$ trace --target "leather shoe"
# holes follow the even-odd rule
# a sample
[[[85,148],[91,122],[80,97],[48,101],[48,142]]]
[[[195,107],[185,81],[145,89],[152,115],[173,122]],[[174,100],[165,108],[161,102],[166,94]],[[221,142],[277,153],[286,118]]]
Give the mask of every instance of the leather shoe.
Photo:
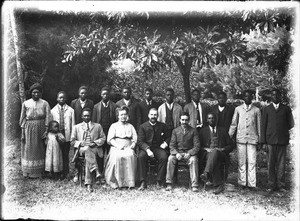
[[[171,184],[167,184],[166,191],[171,191],[173,188]]]
[[[142,191],[146,189],[147,187],[146,182],[144,181],[142,181],[140,187],[139,186],[138,190]]]
[[[215,195],[219,194],[225,190],[225,188],[223,184],[222,184],[218,186],[217,186],[213,192]]]
[[[206,172],[202,174],[201,173],[200,177],[204,183],[208,182],[209,178],[208,180],[208,173]]]
[[[87,189],[89,193],[93,192],[93,189],[91,185],[87,185]]]
[[[198,187],[192,187],[192,192],[199,192],[199,191]]]

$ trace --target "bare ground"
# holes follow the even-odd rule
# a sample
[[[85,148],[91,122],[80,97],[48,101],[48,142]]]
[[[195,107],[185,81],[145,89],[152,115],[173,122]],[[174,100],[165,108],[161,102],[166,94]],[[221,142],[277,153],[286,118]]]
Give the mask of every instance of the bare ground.
[[[141,219],[154,220],[299,220],[299,212],[296,198],[295,189],[299,187],[294,184],[292,177],[294,176],[293,170],[288,171],[289,189],[288,193],[280,193],[266,194],[267,172],[265,168],[260,168],[257,172],[257,177],[259,190],[254,192],[247,190],[241,191],[234,187],[237,185],[237,174],[233,172],[230,173],[228,178],[225,193],[218,195],[214,195],[211,190],[206,191],[202,188],[199,193],[193,193],[188,188],[188,173],[185,169],[179,173],[179,178],[180,182],[172,192],[168,192],[162,189],[157,189],[153,183],[153,176],[150,176],[150,184],[147,190],[142,192],[135,190],[114,190],[100,186],[94,185],[95,191],[89,194],[84,187],[79,186],[70,181],[65,180],[61,181],[56,181],[48,179],[24,179],[22,176],[20,162],[20,153],[16,145],[11,145],[6,148],[4,165],[6,190],[3,196],[2,203],[2,218],[9,219],[24,218],[60,220],[65,219],[70,220],[77,219],[108,220],[106,219],[121,220]]]

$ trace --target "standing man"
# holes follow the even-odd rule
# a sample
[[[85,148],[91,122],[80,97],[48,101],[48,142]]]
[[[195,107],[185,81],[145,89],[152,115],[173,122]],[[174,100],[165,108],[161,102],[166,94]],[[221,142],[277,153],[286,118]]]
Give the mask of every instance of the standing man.
[[[189,125],[189,115],[187,112],[183,112],[180,117],[180,121],[181,125],[173,130],[171,139],[170,144],[170,152],[171,154],[168,159],[166,180],[167,186],[166,191],[172,190],[172,186],[175,168],[178,161],[182,161],[186,162],[189,166],[190,176],[192,187],[192,192],[198,192],[198,160],[197,154],[200,148],[200,144],[198,135],[197,130]]]
[[[198,89],[194,89],[192,92],[191,96],[192,98],[192,102],[189,103],[184,106],[184,112],[185,112],[189,113],[190,117],[190,125],[195,128],[197,128],[198,134],[200,130],[200,129],[207,124],[205,117],[206,117],[207,112],[207,108],[204,104],[200,102],[200,93]]]
[[[170,134],[171,134],[173,129],[178,127],[180,124],[180,116],[182,112],[182,108],[178,103],[174,102],[174,98],[175,94],[173,89],[171,88],[167,88],[166,90],[165,99],[166,97],[166,102],[159,106],[158,111],[158,121],[162,122],[166,124]]]
[[[246,188],[247,186],[251,189],[256,190],[256,149],[260,141],[261,127],[261,114],[260,109],[252,104],[253,94],[252,90],[245,90],[243,93],[244,100],[244,104],[237,107],[235,109],[231,125],[229,131],[229,136],[232,138],[236,131],[236,137],[238,160],[238,183],[242,188]]]
[[[128,123],[132,124],[136,130],[137,132],[141,122],[141,112],[139,104],[132,96],[132,91],[130,87],[127,86],[122,89],[122,93],[123,99],[119,100],[116,104],[118,107],[127,106],[129,109],[129,118]]]
[[[261,142],[267,146],[268,152],[268,179],[269,187],[268,191],[270,192],[278,189],[278,190],[282,192],[286,192],[285,185],[285,172],[286,150],[289,143],[289,130],[294,127],[294,121],[292,113],[290,107],[281,103],[281,93],[279,89],[273,89],[271,95],[272,103],[265,108],[263,112],[262,123],[262,131]]]
[[[83,122],[76,125],[75,126],[72,131],[71,141],[71,145],[78,150],[80,155],[84,153],[85,159],[85,184],[89,192],[93,192],[92,185],[92,173],[95,172],[96,174],[96,179],[99,179],[101,176],[98,166],[96,158],[97,154],[99,157],[103,157],[103,151],[101,146],[105,143],[106,137],[104,133],[101,125],[93,122],[91,122],[91,111],[88,107],[82,111],[82,118]]]
[[[154,100],[153,99],[153,92],[152,88],[147,88],[145,91],[145,99],[140,102],[141,112],[142,117],[142,121],[141,123],[148,121],[148,114],[150,109],[153,108],[157,109],[158,107],[158,103]]]
[[[92,118],[92,121],[101,125],[106,136],[107,136],[109,128],[110,128],[111,124],[116,122],[116,111],[117,105],[113,102],[110,99],[110,89],[107,87],[103,87],[101,90],[101,96],[102,100],[94,106]],[[104,170],[104,157],[102,158],[97,157],[97,160],[99,168],[100,173],[103,174]],[[103,145],[103,152],[104,156],[108,155],[110,149],[110,145],[107,144],[107,140]],[[102,180],[102,183],[104,183],[104,180]]]
[[[227,98],[227,94],[223,91],[218,94],[218,104],[213,106],[211,110],[214,114],[215,112],[216,120],[216,125],[225,128],[228,134],[234,112],[234,107],[226,104]]]
[[[66,140],[61,146],[63,163],[63,169],[62,178],[69,178],[69,158],[70,144],[72,128],[75,126],[75,117],[73,108],[72,108],[66,104],[66,98],[67,100],[66,94],[64,91],[60,91],[57,95],[57,100],[58,104],[51,109],[52,120],[59,122],[59,130],[64,136]]]
[[[225,181],[223,178],[221,164],[229,162],[229,154],[233,149],[233,145],[232,141],[229,136],[226,128],[222,127],[216,125],[216,116],[214,112],[208,113],[207,118],[208,126],[204,127],[200,132],[200,140],[201,148],[203,151],[203,156],[202,160],[207,163],[205,165],[204,173],[199,176],[203,181],[205,183],[210,180],[211,180],[215,189],[213,194],[218,194],[224,191],[225,187],[224,186]],[[228,168],[226,164],[226,169]]]
[[[82,110],[86,108],[93,110],[94,104],[92,100],[88,99],[87,98],[88,88],[85,86],[81,86],[78,91],[79,97],[78,99],[74,99],[71,103],[70,106],[74,109],[75,115],[75,124],[78,124],[82,122]]]
[[[138,169],[139,179],[141,183],[139,190],[144,190],[147,186],[147,173],[148,161],[149,157],[157,159],[158,163],[157,183],[157,187],[161,188],[165,179],[168,158],[168,154],[166,149],[170,141],[170,134],[165,124],[157,121],[158,117],[158,113],[157,109],[153,108],[149,110],[148,118],[150,120],[146,122],[141,125],[139,130],[137,143],[139,148],[138,161]]]

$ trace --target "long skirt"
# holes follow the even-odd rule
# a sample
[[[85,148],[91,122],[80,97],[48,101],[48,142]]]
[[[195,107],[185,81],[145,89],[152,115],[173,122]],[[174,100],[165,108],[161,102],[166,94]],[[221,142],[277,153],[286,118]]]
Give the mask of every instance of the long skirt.
[[[135,187],[136,172],[137,164],[137,159],[133,149],[129,149],[131,148],[126,148],[123,150],[118,149],[112,146],[108,155],[108,158],[105,167],[105,177],[106,181],[112,188],[131,187]],[[122,139],[118,139],[118,142],[126,142],[130,140]]]
[[[42,120],[32,120],[26,121],[25,130],[25,143],[21,149],[21,160],[23,176],[35,178],[36,177],[40,177],[45,169],[45,146],[42,140],[42,136],[45,131],[45,122],[42,118]]]

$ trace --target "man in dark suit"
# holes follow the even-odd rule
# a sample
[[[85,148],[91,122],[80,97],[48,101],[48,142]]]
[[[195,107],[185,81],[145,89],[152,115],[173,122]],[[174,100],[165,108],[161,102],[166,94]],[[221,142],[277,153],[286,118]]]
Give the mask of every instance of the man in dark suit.
[[[157,109],[159,105],[158,104],[154,99],[153,101],[153,90],[151,88],[147,88],[145,91],[145,99],[140,102],[141,113],[142,117],[142,121],[141,123],[148,121],[148,115],[149,111],[151,108],[155,108]]]
[[[116,104],[118,107],[127,106],[129,109],[129,118],[128,122],[133,125],[137,132],[141,123],[141,112],[139,104],[132,96],[132,92],[131,88],[127,86],[122,89],[122,93],[123,99],[119,100]]]
[[[268,152],[268,182],[270,187],[267,192],[271,192],[275,190],[278,190],[282,192],[286,192],[285,185],[285,172],[286,150],[289,143],[289,130],[294,127],[294,121],[292,113],[291,108],[285,105],[280,102],[281,98],[281,92],[277,89],[273,89],[271,95],[272,103],[265,108],[264,108],[262,120],[261,133],[261,143],[265,144],[264,147]]]
[[[204,127],[200,132],[199,138],[200,136],[201,152],[201,158],[200,162],[206,162],[204,173],[199,176],[203,182],[212,181],[215,188],[214,190],[214,194],[218,194],[224,191],[225,187],[224,186],[225,179],[224,181],[222,174],[221,164],[227,162],[229,158],[229,154],[233,149],[233,144],[225,128],[216,126],[216,117],[214,113],[208,113],[207,118],[208,126]]]
[[[93,112],[92,119],[93,122],[101,124],[101,125],[106,136],[107,136],[109,128],[110,128],[111,124],[116,122],[116,111],[117,105],[113,102],[110,99],[110,89],[107,87],[103,87],[101,91],[101,96],[102,100],[94,106]],[[101,174],[103,174],[104,166],[104,158],[97,158],[97,160],[99,168]],[[106,155],[107,157],[110,147],[105,140],[105,142],[103,146],[104,156]],[[104,179],[101,179],[101,182],[104,183]]]
[[[141,183],[139,190],[143,190],[148,187],[146,182],[147,178],[147,173],[148,161],[149,157],[154,158],[158,160],[157,185],[158,188],[161,188],[165,179],[168,157],[168,152],[165,150],[168,146],[170,139],[170,134],[167,128],[166,124],[157,121],[158,117],[158,112],[156,108],[151,108],[148,115],[149,120],[141,125],[139,131],[137,144],[139,148],[138,161],[138,171],[139,179]]]
[[[190,125],[195,128],[197,128],[198,134],[200,130],[200,129],[207,124],[206,120],[205,118],[208,111],[208,107],[203,103],[200,102],[200,92],[198,89],[194,89],[192,92],[191,96],[192,98],[192,102],[189,103],[184,106],[184,112],[188,112],[190,116]]]
[[[198,192],[198,176],[199,178],[198,169],[198,159],[197,155],[200,148],[199,138],[198,135],[197,130],[189,125],[189,115],[187,112],[183,112],[180,117],[180,121],[181,125],[173,130],[171,139],[170,144],[170,155],[168,159],[167,171],[166,180],[167,186],[166,190],[168,191],[172,190],[172,186],[175,169],[177,162],[182,160],[186,162],[189,166],[190,176],[192,188],[192,192]]]
[[[72,101],[70,105],[74,110],[75,116],[75,124],[78,124],[82,122],[82,110],[86,108],[93,110],[94,104],[92,100],[88,99],[87,98],[88,88],[85,86],[81,86],[78,91],[79,95],[79,98]]]
[[[234,112],[234,107],[226,104],[227,98],[227,94],[223,91],[218,94],[218,104],[213,106],[211,109],[211,112],[215,113],[216,117],[216,125],[220,127],[224,127],[228,133],[232,120],[232,119]]]

